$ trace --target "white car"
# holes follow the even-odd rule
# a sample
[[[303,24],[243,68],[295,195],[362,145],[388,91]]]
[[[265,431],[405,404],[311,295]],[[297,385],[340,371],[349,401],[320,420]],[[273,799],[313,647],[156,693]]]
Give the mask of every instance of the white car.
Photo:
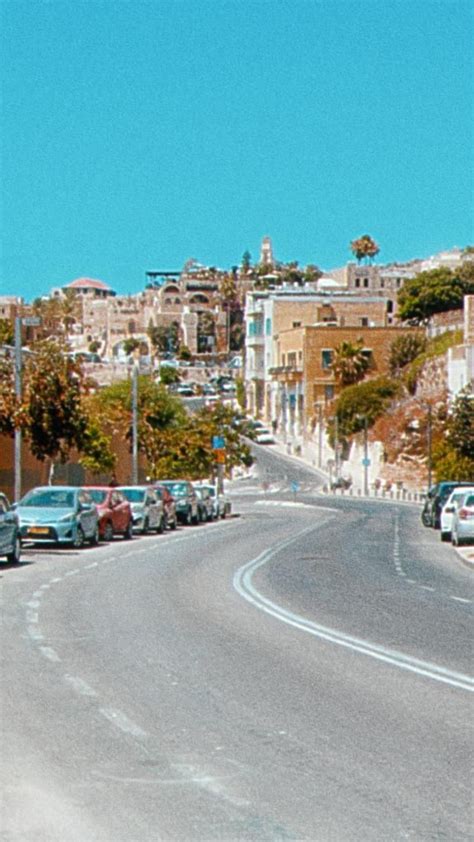
[[[451,536],[452,520],[459,503],[468,491],[474,493],[474,487],[459,486],[461,487],[454,488],[446,502],[441,509],[440,524],[440,533],[441,541],[451,541]]]
[[[213,505],[214,517],[216,519],[220,518],[224,519],[231,514],[231,503],[227,496],[223,493],[219,493],[215,485],[208,483],[194,483],[196,490],[203,488],[208,490]]]
[[[474,489],[465,491],[453,514],[451,529],[451,536],[453,545],[458,546],[465,543],[474,543]]]
[[[274,444],[275,440],[273,434],[268,429],[264,428],[257,428],[255,432],[256,433],[255,438],[256,443],[261,444]]]

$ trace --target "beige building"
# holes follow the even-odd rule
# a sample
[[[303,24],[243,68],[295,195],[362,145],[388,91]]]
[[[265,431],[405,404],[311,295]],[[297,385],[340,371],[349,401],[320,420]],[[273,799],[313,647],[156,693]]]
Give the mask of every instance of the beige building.
[[[281,332],[276,340],[276,364],[271,370],[271,376],[278,385],[278,395],[275,418],[282,429],[292,436],[300,436],[314,420],[319,408],[324,407],[337,396],[337,387],[332,367],[335,350],[343,341],[357,343],[362,340],[363,350],[370,362],[370,376],[375,377],[388,373],[391,344],[398,336],[421,331],[417,328],[381,326],[365,327],[307,326]]]

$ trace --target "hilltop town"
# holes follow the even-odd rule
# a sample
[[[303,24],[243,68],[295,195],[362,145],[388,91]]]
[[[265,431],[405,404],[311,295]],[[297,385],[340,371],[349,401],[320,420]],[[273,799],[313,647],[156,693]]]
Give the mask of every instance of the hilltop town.
[[[276,259],[270,237],[263,237],[257,262],[245,251],[239,266],[222,269],[188,260],[181,270],[147,270],[143,290],[133,295],[118,295],[106,281],[81,276],[28,303],[12,295],[0,297],[0,324],[12,326],[21,319],[23,345],[54,335],[63,337],[71,353],[81,360],[100,388],[129,377],[131,361],[144,373],[155,371],[164,360],[180,359],[186,366],[179,377],[189,382],[192,374],[199,394],[208,372],[224,368],[238,382],[240,406],[250,416],[262,419],[287,443],[288,452],[312,454],[313,464],[337,477],[343,469],[360,480],[364,446],[370,449],[371,480],[424,487],[430,467],[426,441],[432,434],[433,412],[437,415],[474,381],[474,294],[463,295],[457,304],[440,307],[427,318],[405,318],[400,309],[401,291],[419,275],[436,278],[436,272],[454,274],[472,263],[472,249],[455,248],[430,257],[383,265],[372,261],[379,249],[367,235],[352,243],[356,259],[339,268],[324,271],[315,265],[300,267],[297,262],[282,263]],[[428,342],[437,343],[442,352],[431,354],[417,376],[415,385],[398,398],[389,428],[398,430],[396,443],[377,416],[365,421],[365,446],[362,441],[363,423],[345,432],[336,407],[344,387],[400,374],[393,362],[393,348],[411,343],[422,353]],[[351,365],[360,366],[360,375],[347,375],[348,358]]]

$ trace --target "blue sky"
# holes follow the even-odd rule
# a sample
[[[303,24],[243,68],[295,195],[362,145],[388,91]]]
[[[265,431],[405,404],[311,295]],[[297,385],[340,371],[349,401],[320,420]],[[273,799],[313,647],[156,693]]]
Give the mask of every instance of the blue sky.
[[[270,234],[277,259],[313,263],[327,269],[344,264],[350,258],[349,241],[368,232],[381,244],[380,261],[402,260],[473,242],[473,5],[463,0],[383,2],[221,0],[165,2],[4,1],[2,5],[3,183],[1,294],[21,294],[28,300],[81,276],[103,279],[121,294],[142,290],[147,269],[180,269],[190,256],[205,264],[226,267],[238,264],[246,248],[257,260],[261,238]]]

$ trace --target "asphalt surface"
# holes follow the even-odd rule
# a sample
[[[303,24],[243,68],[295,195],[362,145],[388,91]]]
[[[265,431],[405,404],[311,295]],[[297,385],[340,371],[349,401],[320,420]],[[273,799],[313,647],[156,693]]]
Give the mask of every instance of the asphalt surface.
[[[1,842],[114,842],[278,840],[466,840],[472,838],[472,575],[433,531],[422,528],[416,507],[321,496],[315,472],[260,447],[254,477],[232,484],[233,509],[239,516],[213,524],[77,552],[28,551],[20,568],[2,567],[1,703]]]

